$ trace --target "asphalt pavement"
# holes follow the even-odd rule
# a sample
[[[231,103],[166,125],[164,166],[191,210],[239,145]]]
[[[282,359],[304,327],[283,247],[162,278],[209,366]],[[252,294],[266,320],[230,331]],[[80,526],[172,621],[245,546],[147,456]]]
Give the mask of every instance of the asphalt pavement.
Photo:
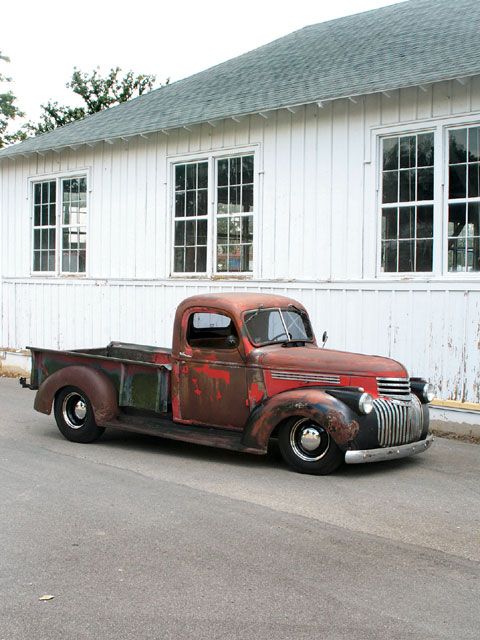
[[[108,430],[102,440],[88,446],[64,441],[52,418],[32,411],[34,393],[19,388],[18,381],[0,378],[0,640],[241,639],[249,640],[338,639],[480,639],[480,446],[438,438],[427,453],[403,461],[342,467],[336,474],[322,478],[290,472],[274,450],[264,458]],[[55,596],[45,602],[38,599],[45,595]]]

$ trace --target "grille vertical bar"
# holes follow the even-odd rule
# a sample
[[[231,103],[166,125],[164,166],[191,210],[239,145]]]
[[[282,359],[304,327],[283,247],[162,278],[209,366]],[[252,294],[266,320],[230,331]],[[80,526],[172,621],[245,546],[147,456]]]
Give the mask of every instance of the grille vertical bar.
[[[375,399],[373,403],[378,425],[378,440],[381,447],[386,447],[409,443],[419,439],[423,429],[423,414],[421,404],[416,396],[412,395],[409,402],[402,402],[395,400],[380,398]]]

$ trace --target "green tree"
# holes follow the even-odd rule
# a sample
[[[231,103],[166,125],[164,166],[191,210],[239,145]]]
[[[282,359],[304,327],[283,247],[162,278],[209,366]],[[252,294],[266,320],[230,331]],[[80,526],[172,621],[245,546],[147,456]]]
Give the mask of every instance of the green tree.
[[[26,135],[25,131],[20,130],[8,133],[8,130],[15,118],[21,117],[24,115],[15,103],[16,99],[15,95],[10,90],[5,92],[0,92],[0,148],[17,141],[25,139]],[[0,83],[10,83],[12,79],[0,73]],[[0,61],[8,63],[10,59],[0,52]]]
[[[55,101],[50,101],[45,105],[41,105],[42,111],[40,121],[36,124],[30,123],[28,127],[35,135],[49,131],[94,113],[107,109],[112,106],[153,90],[156,79],[155,75],[135,74],[131,71],[122,76],[120,67],[110,69],[109,73],[103,77],[96,69],[89,73],[74,68],[71,80],[65,85],[83,100],[85,106],[74,107],[61,105]]]

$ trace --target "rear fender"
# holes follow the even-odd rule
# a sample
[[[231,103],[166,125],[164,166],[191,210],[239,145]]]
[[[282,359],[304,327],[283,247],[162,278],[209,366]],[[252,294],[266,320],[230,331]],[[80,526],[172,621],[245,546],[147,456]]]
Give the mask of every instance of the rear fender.
[[[34,403],[34,409],[45,414],[50,414],[56,393],[62,388],[68,386],[75,386],[82,390],[88,397],[92,405],[96,424],[101,426],[116,417],[119,411],[117,393],[113,385],[105,374],[92,368],[81,366],[67,366],[48,376],[40,386],[37,392]]]
[[[248,446],[260,448],[266,450],[271,433],[280,423],[289,418],[298,416],[309,418],[324,428],[342,450],[346,450],[357,434],[359,430],[358,416],[346,405],[323,390],[310,387],[282,392],[268,399],[253,410],[247,422],[243,436],[243,443]]]

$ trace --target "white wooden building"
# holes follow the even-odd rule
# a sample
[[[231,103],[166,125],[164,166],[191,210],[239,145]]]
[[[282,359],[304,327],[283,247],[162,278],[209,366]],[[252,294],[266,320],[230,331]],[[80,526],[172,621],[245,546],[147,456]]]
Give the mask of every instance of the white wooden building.
[[[480,47],[480,8],[477,2],[413,1],[310,27],[206,71],[119,106],[0,151],[0,300],[1,308],[0,343],[6,352],[30,345],[60,348],[103,345],[111,340],[169,345],[176,303],[193,293],[224,290],[253,290],[282,292],[301,300],[310,311],[317,335],[327,328],[330,347],[391,356],[406,364],[411,374],[428,376],[437,386],[442,415],[460,421],[475,420],[480,406]]]

